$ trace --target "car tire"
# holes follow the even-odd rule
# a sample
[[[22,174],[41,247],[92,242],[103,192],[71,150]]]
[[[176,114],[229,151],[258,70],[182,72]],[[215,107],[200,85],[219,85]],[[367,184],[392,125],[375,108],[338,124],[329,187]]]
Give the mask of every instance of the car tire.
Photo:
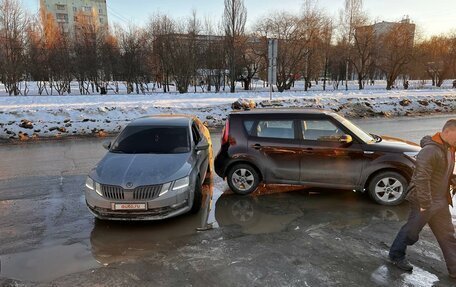
[[[378,204],[391,206],[396,205],[402,203],[406,196],[407,186],[408,188],[408,182],[405,177],[400,174],[396,172],[386,171],[388,172],[382,172],[374,176],[370,181],[368,185],[368,192],[371,198]]]
[[[229,171],[227,177],[227,182],[231,190],[235,193],[241,195],[247,195],[251,193],[256,190],[259,184],[260,179],[258,173],[254,167],[248,164],[235,164]]]
[[[199,212],[201,208],[202,204],[202,188],[201,183],[199,177],[198,177],[196,181],[194,192],[194,196],[192,206],[190,212],[190,213],[195,214]]]

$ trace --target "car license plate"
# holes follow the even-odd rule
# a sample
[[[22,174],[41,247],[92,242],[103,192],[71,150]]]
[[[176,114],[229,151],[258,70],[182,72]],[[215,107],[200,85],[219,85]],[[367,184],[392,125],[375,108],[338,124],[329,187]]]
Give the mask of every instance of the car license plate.
[[[131,203],[119,204],[115,203],[117,204],[113,204],[113,209],[116,210],[145,210],[147,209],[145,203],[141,203],[137,204],[138,203],[133,204]]]

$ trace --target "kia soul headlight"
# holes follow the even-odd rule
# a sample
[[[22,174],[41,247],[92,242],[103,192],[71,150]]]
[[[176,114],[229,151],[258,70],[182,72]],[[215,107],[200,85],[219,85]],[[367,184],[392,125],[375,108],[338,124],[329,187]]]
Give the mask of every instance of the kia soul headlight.
[[[404,152],[404,154],[410,158],[414,159],[415,161],[417,158],[417,156],[419,152]]]

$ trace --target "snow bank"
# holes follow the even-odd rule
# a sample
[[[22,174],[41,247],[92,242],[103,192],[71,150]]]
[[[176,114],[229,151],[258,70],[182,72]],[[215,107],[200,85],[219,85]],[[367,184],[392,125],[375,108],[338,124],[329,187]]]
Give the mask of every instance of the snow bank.
[[[427,89],[423,90],[399,90],[393,91],[375,90],[339,92],[295,92],[273,93],[273,102],[269,102],[269,92],[241,92],[232,94],[226,93],[208,93],[170,94],[131,95],[49,96],[0,97],[0,139],[15,138],[26,139],[36,137],[56,137],[71,135],[103,135],[117,132],[127,123],[133,119],[143,116],[160,113],[177,113],[194,114],[207,123],[209,127],[221,126],[231,110],[231,104],[239,98],[249,99],[255,101],[259,107],[298,107],[321,108],[334,111],[349,117],[401,116],[431,113],[450,113],[456,111],[456,90],[446,89],[434,90]]]

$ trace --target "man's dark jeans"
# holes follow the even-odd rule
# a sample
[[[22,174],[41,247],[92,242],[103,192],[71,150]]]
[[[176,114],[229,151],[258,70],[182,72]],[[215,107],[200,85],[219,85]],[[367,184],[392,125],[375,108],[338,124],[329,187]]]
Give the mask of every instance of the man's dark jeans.
[[[425,225],[429,225],[437,240],[443,253],[449,273],[456,276],[456,240],[454,227],[449,209],[446,203],[441,204],[436,204],[428,210],[421,212],[419,206],[412,204],[410,214],[407,222],[400,230],[390,249],[389,255],[391,260],[401,260],[405,258],[407,246],[415,244],[419,238],[419,234]]]

